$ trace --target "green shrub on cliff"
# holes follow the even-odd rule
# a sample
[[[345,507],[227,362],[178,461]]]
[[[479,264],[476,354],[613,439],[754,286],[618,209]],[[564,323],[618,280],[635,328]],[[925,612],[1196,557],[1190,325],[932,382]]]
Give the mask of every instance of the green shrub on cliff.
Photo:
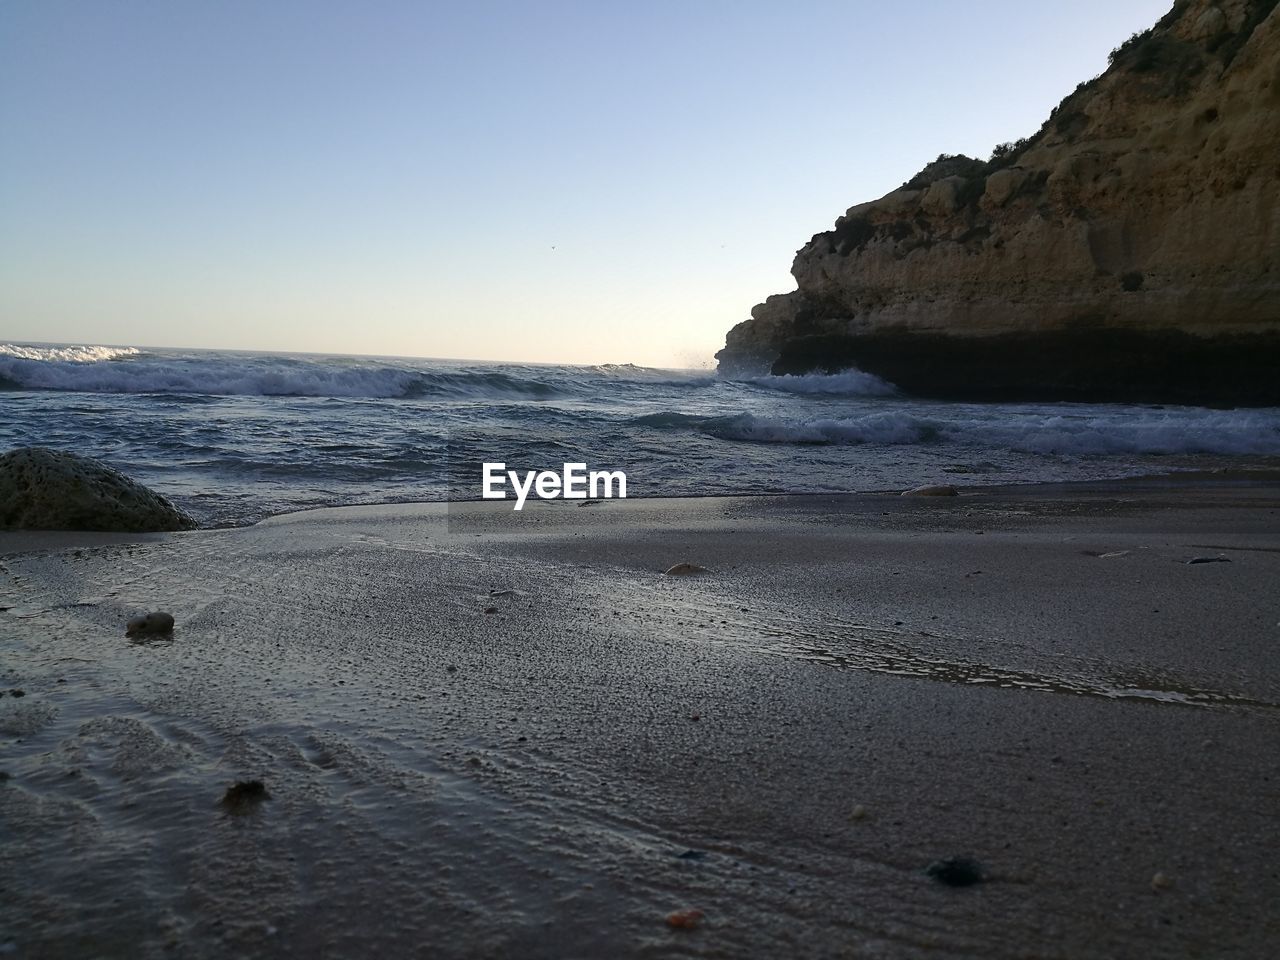
[[[1030,145],[1033,138],[1025,137],[1015,141],[998,144],[994,147],[988,163],[988,169],[992,171],[1013,165],[1021,155]]]
[[[987,166],[984,162],[962,154],[944,154],[939,155],[936,160],[930,163],[904,184],[901,189],[921,189],[940,179],[951,176],[971,177],[980,176],[985,173]]]

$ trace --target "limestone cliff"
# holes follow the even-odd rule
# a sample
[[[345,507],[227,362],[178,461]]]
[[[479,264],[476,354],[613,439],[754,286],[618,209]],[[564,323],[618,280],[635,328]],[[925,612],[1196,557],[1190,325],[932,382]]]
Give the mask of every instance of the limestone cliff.
[[[944,156],[884,198],[855,206],[797,252],[792,271],[799,289],[770,298],[730,332],[718,357],[722,373],[832,371],[853,366],[881,375],[911,393],[945,397],[1145,400],[1280,404],[1280,13],[1274,0],[1180,0],[1157,25],[1116,48],[1109,69],[1065,98],[1034,137],[998,148],[989,162]]]

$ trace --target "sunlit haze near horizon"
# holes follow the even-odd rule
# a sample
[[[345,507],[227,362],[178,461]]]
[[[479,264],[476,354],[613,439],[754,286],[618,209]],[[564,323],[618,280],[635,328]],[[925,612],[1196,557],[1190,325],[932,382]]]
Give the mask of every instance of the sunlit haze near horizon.
[[[1171,0],[1082,0],[1071,5],[1011,2],[885,4],[881,2],[610,2],[112,3],[12,0],[0,7],[0,339],[577,363],[625,362],[668,367],[708,364],[728,330],[768,295],[795,288],[788,271],[795,250],[851,205],[891,191],[941,152],[988,156],[994,144],[1032,134],[1063,95],[1105,68],[1108,51],[1167,12]]]

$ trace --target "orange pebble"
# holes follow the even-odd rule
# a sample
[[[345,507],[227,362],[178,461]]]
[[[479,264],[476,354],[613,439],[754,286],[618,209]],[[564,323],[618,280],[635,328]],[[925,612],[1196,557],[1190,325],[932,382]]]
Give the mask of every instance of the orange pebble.
[[[697,927],[704,917],[704,913],[696,909],[687,909],[670,913],[666,918],[667,925],[679,929],[693,929]]]

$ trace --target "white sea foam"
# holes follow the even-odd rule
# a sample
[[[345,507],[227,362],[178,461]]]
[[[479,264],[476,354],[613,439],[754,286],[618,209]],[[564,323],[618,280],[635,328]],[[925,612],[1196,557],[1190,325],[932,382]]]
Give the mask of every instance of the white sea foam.
[[[852,369],[836,374],[820,374],[765,376],[750,378],[746,381],[768,389],[801,394],[839,396],[890,396],[898,393],[898,389],[891,383],[875,375]]]
[[[1175,454],[1280,455],[1280,409],[1207,410],[1182,409],[1165,411],[1131,410],[1092,416],[1049,415],[1036,418],[1010,418],[1007,422],[985,423],[967,429],[974,434],[963,438],[1025,452],[1058,455]]]
[[[340,362],[281,356],[173,355],[145,354],[133,349],[88,347],[36,348],[10,346],[0,353],[0,386],[9,389],[112,393],[369,398],[472,398],[495,397],[538,400],[557,395],[558,388],[526,373],[531,368],[420,370],[359,360]]]
[[[139,355],[141,351],[134,347],[119,347],[88,345],[74,345],[51,347],[43,347],[4,343],[0,343],[0,356],[35,361],[56,361],[80,363],[88,363],[111,360],[123,357]]]
[[[301,364],[293,366],[212,361],[174,360],[161,362],[91,363],[81,360],[38,360],[0,356],[0,376],[20,389],[124,393],[158,393],[224,395],[380,397],[401,396],[416,378],[413,372],[378,368],[327,367],[317,364]]]
[[[791,419],[743,414],[725,417],[694,417],[671,413],[650,415],[636,420],[638,424],[667,429],[693,429],[727,440],[777,444],[880,444],[885,445],[942,444],[1014,451],[1031,454],[1072,456],[1200,454],[1280,456],[1280,409],[1214,410],[1184,408],[1165,410],[1121,408],[1102,414],[1090,415],[1001,411],[999,416],[921,417],[902,410],[882,411],[844,418]]]
[[[702,370],[683,370],[647,367],[628,363],[621,364],[607,363],[586,368],[589,373],[608,378],[612,381],[645,385],[661,385],[681,387],[699,387],[708,386],[716,382],[718,376],[713,372]]]
[[[791,420],[743,414],[734,417],[714,418],[703,422],[701,429],[710,434],[726,439],[770,443],[784,443],[855,444],[859,443],[910,444],[925,442],[937,436],[933,423],[899,411],[884,411],[843,419],[824,418],[805,420]]]

